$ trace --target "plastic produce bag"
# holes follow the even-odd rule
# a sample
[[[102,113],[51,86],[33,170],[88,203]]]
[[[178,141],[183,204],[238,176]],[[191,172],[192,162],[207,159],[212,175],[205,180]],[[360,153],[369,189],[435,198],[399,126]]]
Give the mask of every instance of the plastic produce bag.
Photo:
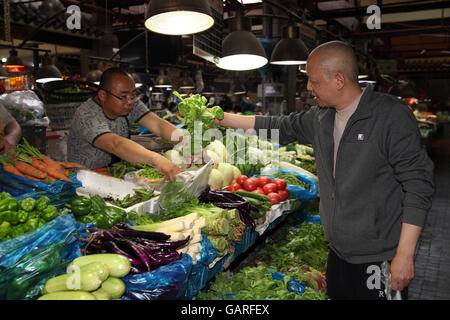
[[[77,222],[72,214],[64,214],[34,230],[28,233],[4,242],[0,242],[0,267],[10,267],[20,260],[35,247],[43,247],[52,245],[54,243],[62,240],[71,241],[76,239],[71,234],[79,229],[81,225]]]
[[[202,237],[200,257],[197,261],[192,267],[187,280],[180,289],[177,298],[182,299],[190,299],[198,293],[206,284],[209,280],[209,272],[208,265],[212,263],[217,256],[217,251],[211,243],[202,232]]]
[[[24,90],[22,91],[16,91],[6,94],[0,95],[0,102],[4,104],[9,113],[13,116],[20,125],[41,126],[48,126],[49,122],[49,118],[43,117],[44,111],[44,104],[39,98],[34,91],[30,90]]]
[[[13,300],[17,300],[22,299],[26,300],[35,299],[41,295],[41,292],[47,280],[61,274],[65,273],[68,263],[77,257],[77,253],[79,248],[79,242],[73,237],[67,237],[66,239],[47,245],[40,246],[35,248],[30,251],[14,264],[0,272],[0,299]]]
[[[23,189],[33,189],[36,191],[44,191],[52,194],[56,194],[60,193],[68,188],[75,189],[81,187],[82,183],[77,179],[76,173],[75,173],[68,177],[72,182],[60,181],[49,183],[38,181],[36,181],[29,179],[7,172],[3,170],[3,166],[1,166],[0,175],[0,184],[5,186],[10,189],[14,189],[19,191]]]
[[[122,280],[126,286],[126,292],[123,298],[127,300],[137,299],[142,300],[150,300],[173,299],[178,293],[179,289],[186,281],[192,266],[192,259],[190,255],[184,254],[180,260],[174,261],[166,265],[159,267],[153,271],[134,275],[128,275],[122,278]]]
[[[318,185],[316,180],[312,177],[302,173],[296,171],[277,169],[270,169],[262,172],[261,171],[261,175],[268,175],[276,172],[289,173],[294,174],[302,181],[309,185],[309,189],[307,190],[300,186],[292,185],[288,185],[287,187],[289,190],[291,199],[306,201],[312,199],[318,195]]]

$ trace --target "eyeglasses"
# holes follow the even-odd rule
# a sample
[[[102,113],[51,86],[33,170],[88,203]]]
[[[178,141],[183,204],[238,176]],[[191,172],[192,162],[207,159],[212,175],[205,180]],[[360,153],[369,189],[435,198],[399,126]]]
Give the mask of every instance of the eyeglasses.
[[[136,94],[127,95],[123,96],[119,96],[115,94],[110,91],[103,88],[99,88],[99,90],[102,90],[113,96],[119,100],[123,102],[127,101],[132,102],[134,102],[135,101],[137,97]]]

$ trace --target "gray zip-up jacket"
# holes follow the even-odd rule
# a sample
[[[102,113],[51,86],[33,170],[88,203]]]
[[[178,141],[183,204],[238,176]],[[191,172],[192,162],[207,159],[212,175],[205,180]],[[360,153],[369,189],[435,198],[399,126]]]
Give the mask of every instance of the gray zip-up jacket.
[[[420,135],[417,122],[411,110],[401,101],[390,95],[375,92],[370,85],[364,92],[357,108],[346,125],[337,153],[335,178],[333,178],[333,153],[334,147],[333,132],[335,113],[335,108],[312,107],[309,111],[282,116],[256,116],[255,129],[279,129],[280,144],[285,144],[296,141],[303,144],[312,144],[316,158],[320,195],[320,214],[326,238],[335,252],[343,259],[350,263],[366,263],[391,260],[395,255],[399,240],[402,222],[423,227],[427,213],[431,207],[431,197],[434,192],[433,170],[434,166],[420,142]]]

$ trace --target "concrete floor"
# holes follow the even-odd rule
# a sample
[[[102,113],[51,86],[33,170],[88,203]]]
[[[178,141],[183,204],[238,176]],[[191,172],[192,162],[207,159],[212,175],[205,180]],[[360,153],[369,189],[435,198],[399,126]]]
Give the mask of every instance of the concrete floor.
[[[409,300],[450,300],[450,157],[433,157],[435,165],[435,184],[436,190],[433,199],[432,207],[427,218],[426,224],[420,237],[416,253],[415,268],[415,277],[411,282],[408,289]]]

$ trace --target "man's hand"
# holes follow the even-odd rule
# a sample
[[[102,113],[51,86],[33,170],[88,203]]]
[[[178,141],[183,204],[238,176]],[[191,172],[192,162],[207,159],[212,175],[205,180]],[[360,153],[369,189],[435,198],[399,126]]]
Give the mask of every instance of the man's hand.
[[[15,144],[11,141],[7,138],[9,137],[5,137],[1,139],[0,140],[0,154],[2,155],[6,155],[7,153],[15,148]]]
[[[408,256],[397,254],[392,261],[390,266],[391,280],[391,286],[392,290],[396,290],[401,291],[408,286],[410,282],[414,277],[414,265],[413,256]]]
[[[160,172],[165,175],[165,179],[168,180],[172,181],[172,182],[176,180],[176,175],[184,171],[173,163],[167,159],[163,157],[160,158],[162,159],[158,159],[158,161],[155,167]]]

